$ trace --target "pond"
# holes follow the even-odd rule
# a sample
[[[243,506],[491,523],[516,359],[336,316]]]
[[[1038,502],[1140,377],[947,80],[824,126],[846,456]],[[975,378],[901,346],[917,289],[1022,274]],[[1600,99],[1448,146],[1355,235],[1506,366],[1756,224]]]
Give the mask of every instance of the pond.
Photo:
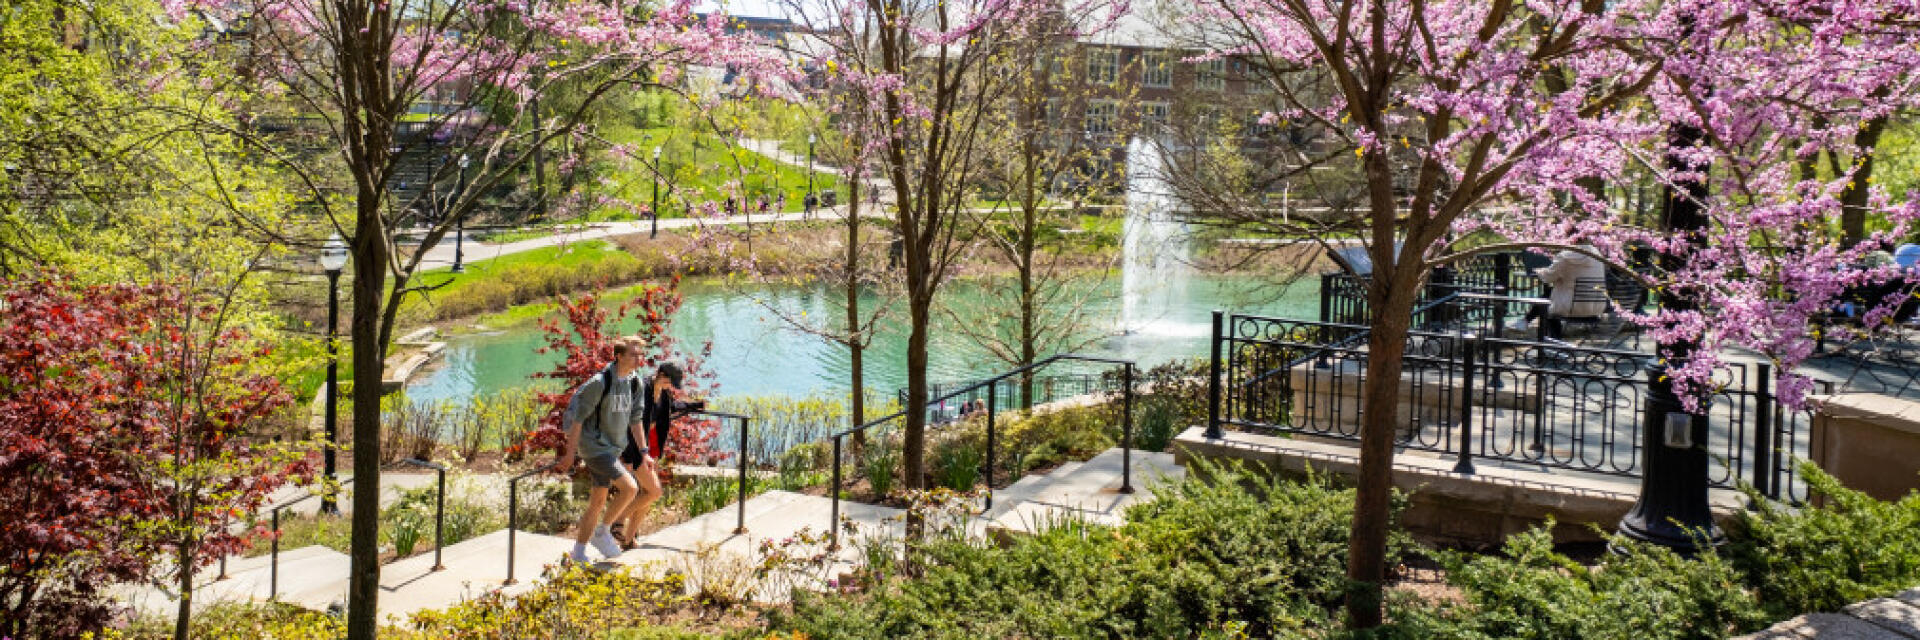
[[[1144,367],[1208,354],[1212,310],[1305,318],[1318,317],[1318,278],[1305,278],[1283,288],[1275,275],[1199,275],[1191,266],[1190,231],[1175,213],[1176,205],[1163,181],[1156,146],[1135,139],[1129,146],[1121,254],[1118,268],[1064,280],[1040,315],[1056,318],[1046,323],[1072,327],[1071,336],[1041,348],[1040,357],[1065,352],[1132,360]],[[844,395],[850,392],[848,349],[791,327],[780,316],[844,326],[844,293],[819,284],[730,283],[716,280],[683,283],[684,304],[668,333],[693,350],[711,340],[712,350],[704,365],[714,376],[715,397]],[[414,380],[406,390],[414,401],[456,399],[534,384],[533,373],[552,369],[561,355],[535,353],[545,340],[538,326],[452,338],[439,366]],[[929,344],[930,383],[975,380],[1014,368],[967,335],[987,331],[1012,336],[1014,306],[1004,278],[964,278],[944,285],[938,303],[951,312],[936,312]],[[868,393],[892,394],[905,385],[906,317],[904,299],[882,323],[862,362]],[[880,300],[869,293],[862,304],[869,309]],[[1075,372],[1063,365],[1042,375]]]
[[[690,281],[682,285],[684,304],[668,332],[686,347],[712,342],[712,351],[704,366],[713,373],[718,396],[844,394],[849,391],[849,356],[846,348],[789,327],[769,309],[795,317],[844,319],[844,293],[824,286]],[[1317,314],[1317,279],[1309,278],[1281,290],[1265,279],[1245,276],[1183,275],[1180,280],[1156,282],[1156,290],[1126,292],[1119,273],[1109,277],[1080,279],[1069,284],[1086,320],[1071,342],[1087,344],[1079,353],[1135,360],[1145,367],[1181,358],[1207,355],[1211,309],[1300,317]],[[456,399],[534,384],[533,373],[552,369],[561,355],[534,353],[544,342],[544,333],[535,325],[510,330],[451,336],[439,364],[407,385],[408,398],[417,401]],[[936,382],[979,378],[1012,368],[953,327],[954,322],[983,323],[1000,314],[989,301],[998,299],[982,288],[1005,283],[993,280],[964,280],[948,284],[942,300],[958,317],[937,313],[929,346],[930,379]],[[900,300],[885,320],[863,363],[870,392],[891,393],[905,386],[906,304]],[[877,304],[878,296],[868,295],[862,304]]]

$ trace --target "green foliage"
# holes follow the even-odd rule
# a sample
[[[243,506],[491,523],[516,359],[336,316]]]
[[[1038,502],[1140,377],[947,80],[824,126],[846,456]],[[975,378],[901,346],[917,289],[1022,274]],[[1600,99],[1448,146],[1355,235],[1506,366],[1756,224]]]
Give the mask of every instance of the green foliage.
[[[478,482],[465,473],[453,472],[448,476],[448,497],[445,504],[444,526],[445,544],[450,545],[505,527],[505,511],[492,497],[484,495]],[[383,545],[390,545],[398,556],[404,557],[421,550],[418,546],[423,542],[431,543],[433,533],[436,486],[430,484],[419,488],[401,490],[398,498],[381,511],[379,539]],[[346,517],[316,514],[300,516],[282,513],[280,549],[284,551],[312,545],[322,545],[344,553],[350,549],[351,523]],[[254,556],[268,553],[271,548],[270,540],[264,536],[255,540],[245,555]],[[559,518],[569,520],[553,531],[563,530],[579,512],[575,510]],[[523,509],[523,528],[537,530],[527,524],[526,517],[540,512]],[[560,507],[541,507],[552,512],[560,512]]]
[[[963,441],[953,440],[935,446],[933,456],[933,467],[936,478],[940,485],[957,491],[967,491],[972,489],[979,480],[985,453]]]
[[[729,475],[722,477],[699,477],[694,479],[689,487],[679,491],[669,492],[669,496],[683,504],[689,517],[697,517],[720,509],[734,503],[738,497],[739,489],[738,477]],[[747,493],[749,498],[771,488],[771,481],[751,474],[748,478]]]
[[[885,436],[874,439],[868,446],[864,456],[859,463],[860,473],[868,482],[876,497],[888,496],[892,491],[901,462],[902,456],[897,444],[892,443]]]
[[[548,569],[547,581],[531,591],[510,597],[496,590],[444,610],[427,610],[412,615],[409,632],[391,637],[445,640],[513,638],[602,638],[611,630],[649,626],[652,620],[690,605],[681,577],[673,575],[657,578],[635,576],[627,566],[605,571],[584,564],[571,564]]]
[[[1920,584],[1920,493],[1911,493],[1896,502],[1884,502],[1845,487],[1810,462],[1801,462],[1798,471],[1822,503],[1795,511],[1761,501],[1758,511],[1742,514],[1742,534],[1724,551],[1747,576],[1747,581],[1772,616],[1781,619],[1809,611],[1835,611],[1848,604],[1888,594]]]
[[[1188,426],[1204,423],[1207,418],[1207,361],[1200,359],[1165,363],[1147,370],[1142,378],[1142,390],[1135,400],[1135,448],[1152,451],[1164,451],[1174,437]]]
[[[1353,493],[1322,482],[1290,483],[1266,480],[1231,467],[1213,470],[1217,485],[1190,479],[1167,490],[1160,499],[1132,509],[1129,523],[1118,529],[1068,522],[1000,548],[956,539],[937,540],[917,548],[920,578],[891,577],[854,599],[799,595],[792,615],[774,615],[774,629],[798,631],[817,638],[969,637],[1146,637],[1238,627],[1251,636],[1297,635],[1331,627],[1346,584],[1343,575]],[[1397,536],[1391,548],[1396,557],[1409,542]]]
[[[342,619],[287,603],[222,603],[213,604],[196,612],[190,623],[189,637],[208,640],[254,640],[260,638],[279,640],[332,640],[346,636],[345,624]],[[102,640],[153,640],[173,638],[175,621],[171,616],[163,618],[143,616],[135,619],[124,629],[106,629],[96,637]]]
[[[1465,593],[1466,606],[1414,607],[1395,613],[1401,631],[1413,637],[1456,638],[1526,638],[1659,639],[1720,638],[1765,626],[1765,620],[1753,595],[1743,588],[1736,568],[1712,552],[1690,560],[1661,547],[1617,539],[1613,543],[1621,552],[1603,557],[1598,566],[1585,566],[1553,551],[1550,529],[1542,528],[1508,538],[1503,557],[1442,552],[1450,582]]]
[[[468,262],[464,273],[454,274],[442,269],[423,271],[414,278],[415,283],[438,287],[425,295],[407,297],[399,313],[403,322],[420,322],[459,317],[500,310],[516,305],[545,300],[557,295],[588,288],[600,288],[634,281],[654,273],[633,255],[607,242],[594,240],[536,249],[491,259]]]
[[[575,524],[585,504],[573,496],[571,483],[555,480],[530,478],[520,484],[520,501],[516,524],[521,529],[537,533],[550,534],[563,533]]]
[[[589,212],[590,220],[644,218],[644,207],[651,205],[654,187],[651,150],[660,147],[660,202],[662,217],[683,217],[686,202],[724,202],[730,183],[750,202],[762,196],[772,200],[782,193],[788,197],[784,211],[801,211],[808,181],[806,168],[782,162],[745,149],[712,132],[709,122],[689,121],[665,127],[647,128],[616,126],[605,128],[606,139],[618,148],[630,148],[640,157],[626,158],[611,152],[593,166],[593,172],[621,176],[605,189],[614,202],[637,203],[639,208],[615,205]],[[816,170],[813,177],[816,190],[836,189],[844,201],[846,185],[831,174]],[[798,153],[804,157],[804,147]]]

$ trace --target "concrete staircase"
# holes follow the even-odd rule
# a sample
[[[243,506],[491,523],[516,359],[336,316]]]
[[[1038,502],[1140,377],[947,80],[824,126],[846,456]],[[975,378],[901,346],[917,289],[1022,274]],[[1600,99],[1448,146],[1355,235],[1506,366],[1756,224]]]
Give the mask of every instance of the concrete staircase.
[[[639,538],[640,547],[595,564],[606,569],[625,565],[650,573],[678,572],[686,577],[691,590],[701,589],[703,580],[722,578],[730,569],[757,562],[763,541],[777,545],[807,529],[819,535],[831,525],[831,499],[786,491],[770,491],[748,499],[745,508],[746,533],[735,534],[741,514],[735,504]],[[1132,452],[1134,494],[1121,494],[1123,452],[1115,447],[1084,462],[1069,462],[1047,473],[1028,476],[993,494],[993,506],[966,524],[970,535],[981,536],[1029,533],[1068,519],[1108,525],[1120,524],[1127,506],[1150,499],[1155,488],[1185,476],[1170,453]],[[434,570],[435,558],[431,551],[382,566],[379,602],[381,618],[402,621],[413,612],[447,607],[489,592],[522,593],[542,581],[545,568],[561,563],[573,544],[573,539],[521,531],[514,535],[513,573],[517,583],[506,585],[508,532],[503,529],[446,547],[441,553],[442,570]],[[349,561],[347,555],[317,545],[280,552],[277,599],[320,611],[346,601]],[[819,583],[861,564],[862,536],[900,537],[903,533],[902,510],[842,500],[839,510],[843,521],[852,521],[857,534],[842,537],[842,548],[820,572],[787,580],[790,585],[825,588]],[[272,569],[268,556],[229,561],[227,580],[212,581],[213,568],[203,572],[205,584],[196,592],[197,607],[220,601],[267,601]],[[121,589],[121,597],[145,612],[164,615],[173,612],[178,600],[164,588],[146,586]],[[753,600],[783,602],[788,594],[771,588],[751,594]]]

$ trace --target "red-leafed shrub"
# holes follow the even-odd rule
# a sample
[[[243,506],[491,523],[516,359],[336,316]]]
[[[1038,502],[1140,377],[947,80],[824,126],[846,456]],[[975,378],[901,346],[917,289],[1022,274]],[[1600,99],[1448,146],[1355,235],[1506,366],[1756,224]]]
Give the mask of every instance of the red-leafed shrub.
[[[551,371],[539,373],[535,376],[563,381],[564,386],[556,392],[539,394],[539,400],[550,408],[537,429],[525,439],[524,451],[557,451],[565,442],[563,416],[573,391],[611,363],[615,344],[623,337],[638,337],[647,347],[640,375],[649,376],[660,363],[675,362],[685,371],[682,397],[706,397],[717,390],[710,373],[701,366],[712,345],[703,345],[697,355],[684,353],[667,333],[682,301],[677,278],[662,286],[645,286],[638,296],[609,311],[596,296],[560,297],[557,303],[565,319],[542,322],[547,342],[538,353],[559,352],[566,358]],[[676,420],[663,464],[676,461],[703,464],[731,458],[731,452],[717,452],[710,445],[721,429],[715,420],[698,417],[684,417]],[[631,326],[632,333],[622,333]]]
[[[0,281],[0,479],[0,637],[65,638],[98,628],[112,616],[116,600],[103,591],[112,584],[156,577],[157,567],[167,567],[177,584],[180,567],[202,565],[246,544],[247,532],[232,533],[227,526],[237,513],[257,506],[292,473],[304,471],[304,460],[251,441],[250,430],[290,401],[275,380],[247,372],[264,352],[242,332],[221,329],[218,309],[171,285],[74,286],[57,277]]]

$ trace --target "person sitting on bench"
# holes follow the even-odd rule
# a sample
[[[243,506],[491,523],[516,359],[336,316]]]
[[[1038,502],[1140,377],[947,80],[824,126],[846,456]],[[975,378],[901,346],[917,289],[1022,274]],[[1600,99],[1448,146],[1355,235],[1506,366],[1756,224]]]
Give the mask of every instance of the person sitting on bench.
[[[1547,288],[1548,305],[1531,307],[1524,318],[1514,324],[1512,328],[1522,328],[1535,319],[1545,318],[1554,321],[1565,318],[1598,318],[1607,312],[1609,303],[1604,290],[1606,267],[1600,261],[1580,251],[1564,250],[1557,254],[1550,265],[1537,271],[1536,275]],[[1590,251],[1590,247],[1580,246]]]

